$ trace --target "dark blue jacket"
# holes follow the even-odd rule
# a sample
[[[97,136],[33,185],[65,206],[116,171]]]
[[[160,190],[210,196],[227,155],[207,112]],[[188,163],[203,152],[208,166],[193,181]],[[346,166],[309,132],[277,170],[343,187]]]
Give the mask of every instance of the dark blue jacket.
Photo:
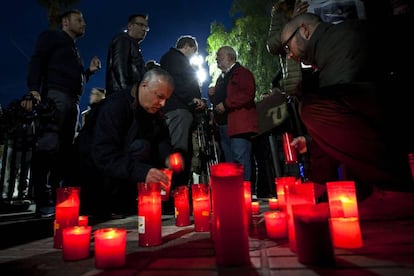
[[[169,133],[164,117],[160,113],[152,114],[147,113],[139,104],[136,109],[132,108],[134,99],[131,95],[130,90],[123,90],[108,96],[100,109],[97,119],[94,137],[91,148],[92,157],[98,169],[107,176],[129,182],[133,184],[144,181],[149,170],[153,167],[161,168],[165,166],[165,161],[167,157],[172,151]],[[135,143],[139,140],[139,144]]]
[[[74,96],[82,95],[84,84],[89,78],[91,74],[90,70],[85,71],[82,60],[76,47],[74,40],[65,32],[61,30],[47,30],[40,34],[37,41],[34,52],[29,63],[27,83],[29,91],[38,91],[44,95],[48,90],[53,89],[59,90]]]
[[[188,58],[176,48],[171,48],[168,52],[161,57],[160,62],[161,67],[170,73],[174,80],[175,88],[171,96],[166,103],[163,109],[164,113],[177,109],[186,109],[190,110],[192,109],[191,105],[194,98],[201,98],[201,92],[195,70],[191,65]]]

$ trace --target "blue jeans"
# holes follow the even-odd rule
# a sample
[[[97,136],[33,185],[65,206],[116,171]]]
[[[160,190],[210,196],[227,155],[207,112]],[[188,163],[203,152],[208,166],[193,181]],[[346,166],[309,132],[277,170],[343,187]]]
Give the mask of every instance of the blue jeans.
[[[227,125],[219,125],[220,143],[226,162],[233,162],[242,164],[244,169],[244,180],[250,181],[252,172],[251,154],[252,150],[252,144],[250,140],[245,138],[229,137],[227,133]]]

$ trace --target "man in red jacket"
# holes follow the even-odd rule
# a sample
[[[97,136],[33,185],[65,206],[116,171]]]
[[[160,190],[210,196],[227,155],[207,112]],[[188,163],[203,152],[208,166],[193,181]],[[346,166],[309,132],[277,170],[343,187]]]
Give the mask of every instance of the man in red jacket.
[[[254,76],[252,72],[237,62],[237,53],[231,46],[223,46],[217,52],[216,59],[218,67],[222,70],[222,74],[218,79],[215,87],[209,89],[209,95],[214,107],[215,117],[217,120],[220,136],[220,144],[222,148],[226,162],[234,162],[242,164],[244,168],[244,179],[250,181],[252,173],[251,159],[252,149],[251,137],[258,132],[258,117],[254,100],[256,88]]]

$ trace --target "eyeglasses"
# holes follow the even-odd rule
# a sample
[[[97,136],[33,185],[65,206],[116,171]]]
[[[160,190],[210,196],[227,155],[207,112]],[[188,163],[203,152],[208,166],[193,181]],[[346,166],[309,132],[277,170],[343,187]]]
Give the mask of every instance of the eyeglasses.
[[[147,32],[150,30],[149,26],[143,23],[139,22],[135,22],[132,24],[135,24],[140,27],[145,29],[146,33]]]
[[[296,28],[296,29],[289,37],[283,44],[282,42],[282,46],[287,54],[291,53],[290,52],[289,42],[290,42],[299,30],[300,26]]]

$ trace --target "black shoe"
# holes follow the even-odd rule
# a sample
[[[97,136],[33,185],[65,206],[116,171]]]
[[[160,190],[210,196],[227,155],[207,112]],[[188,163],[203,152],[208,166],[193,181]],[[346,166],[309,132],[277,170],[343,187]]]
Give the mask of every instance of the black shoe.
[[[55,216],[55,206],[44,206],[36,208],[36,216],[43,218],[50,218]]]

